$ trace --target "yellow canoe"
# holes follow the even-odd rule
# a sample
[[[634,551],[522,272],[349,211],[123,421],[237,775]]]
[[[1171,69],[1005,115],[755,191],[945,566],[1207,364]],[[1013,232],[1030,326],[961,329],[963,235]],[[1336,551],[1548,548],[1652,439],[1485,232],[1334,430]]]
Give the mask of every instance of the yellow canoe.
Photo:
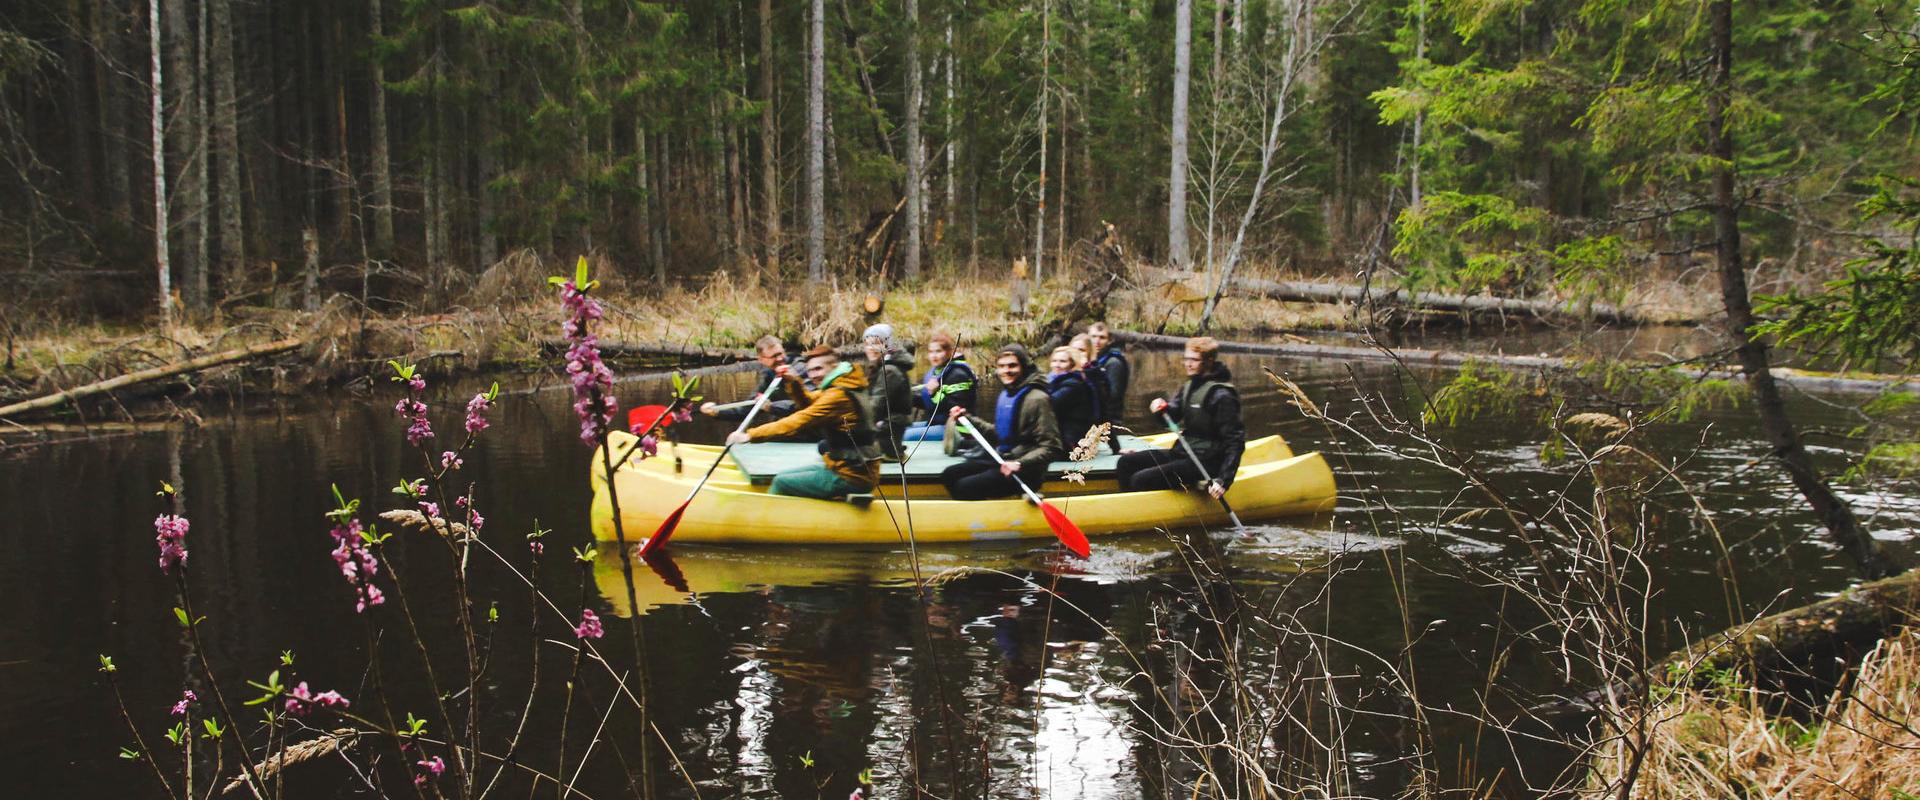
[[[898,484],[877,486],[871,504],[772,496],[733,463],[724,463],[686,511],[673,536],[677,543],[809,544],[889,545],[906,543],[909,533],[920,543],[1045,539],[1054,536],[1039,510],[1022,499],[959,501],[947,499],[938,484],[915,484],[903,497]],[[1090,536],[1140,531],[1163,527],[1220,526],[1228,522],[1218,503],[1201,493],[1174,491],[1116,492],[1109,481],[1082,488],[1060,479],[1036,488]],[[1277,436],[1252,441],[1227,498],[1244,521],[1327,512],[1335,507],[1336,493],[1332,472],[1319,454],[1294,455]],[[614,472],[622,526],[627,542],[639,544],[683,501],[718,453],[718,448],[679,445],[681,463],[676,470],[671,449],[664,446],[658,459],[629,459]],[[591,515],[593,532],[600,541],[616,541],[613,508],[599,451],[591,459],[589,475],[594,494]],[[608,440],[615,462],[638,442],[629,433],[613,432]],[[1174,446],[1171,437],[1147,440],[1155,446]]]

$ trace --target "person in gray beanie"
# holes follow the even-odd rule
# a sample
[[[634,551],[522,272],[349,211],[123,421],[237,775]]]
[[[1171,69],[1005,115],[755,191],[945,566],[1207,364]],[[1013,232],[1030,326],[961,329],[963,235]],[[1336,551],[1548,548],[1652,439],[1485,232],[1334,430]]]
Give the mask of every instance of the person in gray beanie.
[[[867,359],[864,366],[868,379],[866,402],[872,427],[884,457],[896,461],[903,460],[903,437],[912,420],[913,406],[911,371],[913,366],[913,357],[899,348],[893,337],[893,328],[882,322],[871,326],[863,334],[863,348]]]
[[[1028,349],[1017,343],[1002,347],[995,356],[994,371],[1002,384],[1002,393],[996,404],[993,423],[989,423],[957,406],[949,414],[950,421],[964,418],[992,442],[1006,463],[1002,465],[983,452],[943,470],[941,480],[954,500],[974,500],[1013,496],[1021,493],[1015,475],[1037,490],[1046,479],[1049,464],[1066,456],[1048,392],[1046,376],[1034,368]]]

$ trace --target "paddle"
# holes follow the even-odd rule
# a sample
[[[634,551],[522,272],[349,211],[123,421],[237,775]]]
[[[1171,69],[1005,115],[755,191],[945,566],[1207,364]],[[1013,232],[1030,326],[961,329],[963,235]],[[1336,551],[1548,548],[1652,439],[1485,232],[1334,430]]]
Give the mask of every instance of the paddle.
[[[665,546],[691,502],[729,453],[734,445],[730,441],[717,456],[706,472],[681,504],[664,519],[654,534],[645,541],[639,553],[643,559]],[[765,388],[738,427],[736,433],[745,432],[759,412],[764,408],[781,379],[776,376]]]
[[[1209,484],[1216,483],[1213,479],[1185,438],[1183,433],[1167,413],[1162,413],[1161,417],[1172,431],[1177,433],[1177,441],[1199,471],[1203,479]],[[1217,501],[1226,512],[1234,525],[1236,532],[1244,533],[1246,528],[1223,495],[1217,499]]]
[[[1010,476],[1029,500],[1038,506],[1052,531],[1064,546],[1071,552],[1083,559],[1090,557],[1090,546],[1084,533],[1066,515],[1036,493],[1016,474]],[[1007,463],[993,446],[987,442],[977,429],[962,417],[955,421],[956,426],[963,427],[996,462],[1002,465]]]

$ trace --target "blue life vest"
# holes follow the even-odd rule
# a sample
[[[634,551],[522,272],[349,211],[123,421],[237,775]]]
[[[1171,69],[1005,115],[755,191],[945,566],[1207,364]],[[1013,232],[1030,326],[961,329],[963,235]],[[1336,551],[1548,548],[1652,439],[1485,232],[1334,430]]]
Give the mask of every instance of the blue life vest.
[[[1024,383],[1019,389],[1010,393],[1003,392],[996,403],[995,430],[998,440],[997,448],[1004,456],[1012,450],[1012,443],[1017,432],[1017,419],[1020,402],[1035,385],[1029,383]]]

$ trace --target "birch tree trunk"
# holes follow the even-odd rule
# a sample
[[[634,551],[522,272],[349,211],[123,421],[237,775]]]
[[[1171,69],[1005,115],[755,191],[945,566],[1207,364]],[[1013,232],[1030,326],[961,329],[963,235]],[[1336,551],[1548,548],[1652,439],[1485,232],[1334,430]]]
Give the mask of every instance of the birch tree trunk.
[[[907,96],[906,104],[905,147],[907,155],[907,190],[905,242],[903,275],[908,281],[918,280],[921,272],[922,235],[925,170],[921,134],[923,91],[919,47],[918,0],[906,0],[905,7],[907,38],[906,46]]]
[[[762,99],[760,119],[760,155],[764,221],[763,226],[764,270],[774,275],[780,266],[781,226],[775,99],[775,82],[771,0],[759,0],[759,69]]]
[[[166,147],[164,133],[164,87],[162,63],[162,33],[161,0],[148,0],[149,11],[150,87],[149,91],[152,171],[154,248],[158,291],[158,309],[162,326],[170,325],[172,321],[172,306],[170,273],[171,265],[168,231],[170,227],[167,200],[168,189],[167,184]]]
[[[944,199],[941,217],[950,230],[957,219],[957,187],[956,166],[958,146],[953,123],[956,111],[955,95],[956,91],[956,60],[953,48],[953,18],[950,12],[946,18],[945,35],[945,99],[942,122],[945,151]]]
[[[825,96],[824,0],[812,0],[810,22],[808,82],[807,182],[808,228],[807,252],[809,281],[816,282],[823,280],[825,275],[824,147],[825,133]]]
[[[1051,40],[1051,0],[1042,0],[1043,35],[1041,52],[1042,60],[1039,105],[1039,172],[1035,213],[1032,264],[1032,279],[1036,285],[1042,280],[1043,273],[1046,215],[1048,148],[1050,62]]]
[[[1872,536],[1860,525],[1849,504],[1833,491],[1816,469],[1790,418],[1770,367],[1766,341],[1752,337],[1749,331],[1756,322],[1750,300],[1741,248],[1733,139],[1726,120],[1732,102],[1732,0],[1714,0],[1709,7],[1713,51],[1707,117],[1710,152],[1718,166],[1713,170],[1713,211],[1719,275],[1728,335],[1733,342],[1764,433],[1772,445],[1771,454],[1783,464],[1792,481],[1836,543],[1852,558],[1863,576],[1874,580],[1902,572],[1902,567],[1878,547]]]
[[[219,251],[218,268],[225,286],[240,286],[245,261],[243,211],[241,192],[240,158],[233,50],[234,42],[231,0],[211,0],[212,24],[213,114],[214,150],[217,158],[216,193],[218,204]]]
[[[1188,165],[1188,110],[1191,64],[1191,0],[1178,0],[1176,7],[1172,121],[1171,126],[1171,158],[1169,179],[1168,234],[1168,254],[1170,266],[1178,270],[1190,269],[1186,211],[1186,189]]]
[[[369,59],[371,85],[370,90],[370,153],[372,172],[373,236],[375,257],[385,259],[393,257],[394,229],[391,156],[389,146],[389,130],[383,61],[378,56]],[[369,0],[370,39],[377,41],[383,37],[383,0]],[[484,229],[486,222],[484,215],[481,223]],[[483,182],[488,178],[483,174]]]

